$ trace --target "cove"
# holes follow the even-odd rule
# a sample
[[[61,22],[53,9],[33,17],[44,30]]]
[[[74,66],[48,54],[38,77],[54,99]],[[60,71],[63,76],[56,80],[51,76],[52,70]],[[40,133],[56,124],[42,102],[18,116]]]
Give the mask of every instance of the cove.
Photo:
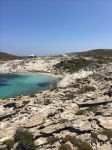
[[[0,74],[0,99],[10,98],[14,97],[12,98],[22,95],[28,95],[41,91],[48,89],[56,82],[56,78],[49,75],[44,74],[40,73],[18,73],[16,74]]]

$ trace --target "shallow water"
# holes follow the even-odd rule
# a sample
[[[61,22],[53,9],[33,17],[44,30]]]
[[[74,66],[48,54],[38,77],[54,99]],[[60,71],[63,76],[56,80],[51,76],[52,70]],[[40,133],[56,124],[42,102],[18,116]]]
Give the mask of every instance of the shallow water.
[[[49,89],[51,86],[56,80],[57,79],[53,77],[48,75],[37,73],[20,73],[18,74],[1,74],[0,77],[0,98],[2,99],[6,98],[15,97],[21,95],[30,95],[30,94],[38,92],[44,90]]]

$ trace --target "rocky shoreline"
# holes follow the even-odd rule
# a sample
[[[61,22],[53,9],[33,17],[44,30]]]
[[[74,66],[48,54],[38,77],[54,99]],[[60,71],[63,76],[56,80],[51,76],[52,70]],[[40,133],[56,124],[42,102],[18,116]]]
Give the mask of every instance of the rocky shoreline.
[[[0,65],[1,69],[1,73],[21,72],[30,71],[40,71],[47,72],[58,77],[62,78],[55,89],[52,89],[28,96],[19,96],[16,98],[12,98],[5,100],[0,100],[0,148],[2,149],[7,146],[3,144],[5,140],[12,139],[15,132],[17,128],[21,127],[30,131],[33,135],[33,139],[38,150],[58,150],[62,143],[69,145],[69,149],[75,150],[79,150],[72,140],[81,139],[84,145],[89,144],[92,150],[112,150],[112,77],[112,63],[107,64],[103,64],[100,68],[94,71],[90,70],[81,70],[76,73],[69,74],[65,72],[61,73],[54,69],[54,65],[58,63],[62,58],[59,57],[55,58],[50,58],[44,59],[40,58],[37,60],[23,60],[15,61],[14,60],[12,64],[11,61],[4,63]],[[85,150],[90,150],[89,149],[83,149]]]

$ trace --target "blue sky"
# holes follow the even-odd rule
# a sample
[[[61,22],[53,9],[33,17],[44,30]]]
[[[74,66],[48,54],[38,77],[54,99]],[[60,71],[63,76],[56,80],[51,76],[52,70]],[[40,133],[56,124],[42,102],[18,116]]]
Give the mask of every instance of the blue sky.
[[[75,51],[79,51],[92,49],[99,48],[112,48],[112,0],[0,0],[0,50],[11,53],[21,55],[26,55],[34,53],[37,54],[45,55],[62,53]]]

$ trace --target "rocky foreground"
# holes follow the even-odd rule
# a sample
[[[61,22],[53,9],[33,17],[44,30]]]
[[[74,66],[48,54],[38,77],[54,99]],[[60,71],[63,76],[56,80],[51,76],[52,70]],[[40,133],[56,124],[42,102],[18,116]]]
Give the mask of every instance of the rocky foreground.
[[[20,96],[16,98],[11,98],[7,100],[1,100],[0,103],[0,149],[4,149],[7,147],[3,142],[9,139],[12,139],[14,135],[17,128],[21,127],[30,131],[33,135],[33,139],[38,150],[88,150],[112,150],[112,63],[105,64],[101,64],[100,67],[86,70],[82,69],[75,73],[67,73],[63,70],[61,73],[59,69],[55,69],[54,65],[58,63],[62,58],[54,58],[56,59],[38,60],[22,60],[10,62],[3,63],[0,65],[1,69],[1,73],[6,73],[22,71],[30,71],[34,70],[38,71],[49,72],[58,76],[62,78],[58,83],[57,88],[49,90],[28,96]],[[63,58],[65,59],[72,59],[70,58]],[[80,142],[82,145],[78,146]],[[41,63],[37,62],[41,60]],[[13,150],[16,146],[14,145]]]

